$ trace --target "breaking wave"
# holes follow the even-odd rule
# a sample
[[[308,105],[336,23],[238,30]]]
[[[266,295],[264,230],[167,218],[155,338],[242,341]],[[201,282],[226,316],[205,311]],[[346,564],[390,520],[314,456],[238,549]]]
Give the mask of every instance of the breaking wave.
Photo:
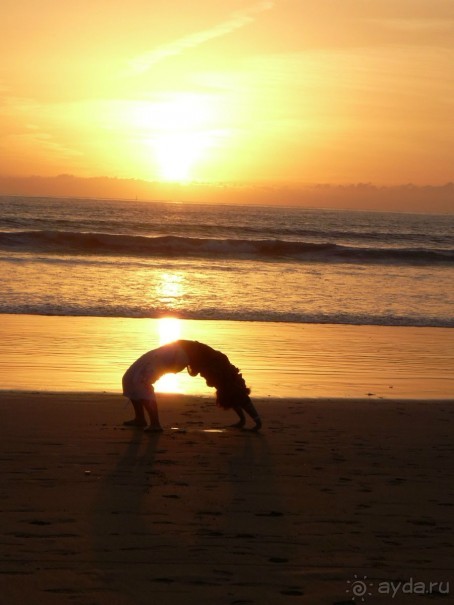
[[[320,243],[293,241],[278,239],[225,239],[172,236],[159,236],[149,237],[138,235],[121,235],[105,233],[87,233],[50,230],[46,231],[13,231],[0,233],[0,249],[6,250],[53,254],[100,255],[146,257],[157,256],[175,258],[193,257],[267,260],[288,260],[306,262],[337,262],[369,264],[425,264],[452,263],[454,259],[454,250],[442,249],[349,246],[331,243]]]
[[[172,312],[165,308],[153,310],[134,305],[116,305],[107,301],[103,304],[92,305],[75,301],[71,302],[67,301],[63,303],[24,303],[4,304],[0,305],[0,314],[21,314],[55,316],[131,318],[156,318],[172,316],[182,319],[197,320],[211,320],[288,323],[363,325],[414,327],[429,327],[454,328],[454,319],[445,317],[418,317],[396,314],[333,312],[334,313],[283,312],[267,309],[258,310],[240,309],[232,310],[212,308],[207,308],[194,310],[189,308]]]

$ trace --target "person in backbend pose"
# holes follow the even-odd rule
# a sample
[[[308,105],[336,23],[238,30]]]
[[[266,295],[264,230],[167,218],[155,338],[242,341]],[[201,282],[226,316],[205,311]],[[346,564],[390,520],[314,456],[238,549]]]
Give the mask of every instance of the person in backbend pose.
[[[244,428],[246,421],[245,413],[252,418],[255,424],[252,430],[259,431],[262,425],[261,420],[249,396],[250,390],[247,386],[238,368],[231,364],[227,356],[203,343],[187,340],[178,340],[147,352],[143,355],[130,366],[124,375],[122,382],[124,395],[130,399],[134,408],[135,418],[124,423],[127,426],[145,427],[146,431],[163,431],[160,423],[153,385],[161,376],[167,373],[177,373],[186,368],[191,376],[201,375],[205,380],[207,385],[216,389],[216,402],[222,409],[233,409],[239,417],[239,421],[232,426],[239,428]],[[145,413],[146,411],[151,422],[148,428]]]

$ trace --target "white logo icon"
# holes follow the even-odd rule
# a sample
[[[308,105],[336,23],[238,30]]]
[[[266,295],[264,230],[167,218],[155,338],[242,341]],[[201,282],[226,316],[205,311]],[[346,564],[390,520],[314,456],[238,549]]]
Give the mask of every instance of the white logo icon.
[[[366,597],[372,595],[372,593],[368,591],[368,588],[373,586],[373,583],[367,582],[367,576],[363,576],[361,580],[355,573],[353,580],[347,580],[347,585],[346,594],[352,594],[352,601],[359,602],[364,602]]]

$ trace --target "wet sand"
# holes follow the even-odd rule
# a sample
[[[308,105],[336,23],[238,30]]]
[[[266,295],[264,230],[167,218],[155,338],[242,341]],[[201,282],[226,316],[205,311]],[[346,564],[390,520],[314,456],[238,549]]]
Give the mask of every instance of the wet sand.
[[[185,320],[173,318],[148,319],[14,315],[2,315],[0,319],[0,388],[15,390],[117,392],[121,389],[121,378],[127,367],[144,352],[170,341],[180,338],[199,340],[225,352],[234,364],[241,369],[255,397],[307,398],[321,397],[407,399],[454,399],[454,329],[436,328],[299,324],[205,320]],[[194,395],[206,395],[212,392],[201,377],[191,378],[185,371],[175,375],[168,375],[156,384],[156,390]]]
[[[228,605],[302,603],[312,605],[352,603],[352,595],[360,602],[363,583],[371,603],[433,603],[436,597],[448,603],[454,589],[454,541],[452,531],[454,492],[454,401],[342,400],[255,400],[265,422],[261,434],[221,428],[235,418],[215,407],[211,398],[159,395],[164,434],[152,435],[122,427],[122,421],[131,416],[122,396],[103,394],[1,392],[0,397],[0,449],[2,514],[0,520],[2,602],[9,605],[74,603],[84,605],[170,605],[188,603]],[[430,582],[442,582],[425,595],[415,593]]]

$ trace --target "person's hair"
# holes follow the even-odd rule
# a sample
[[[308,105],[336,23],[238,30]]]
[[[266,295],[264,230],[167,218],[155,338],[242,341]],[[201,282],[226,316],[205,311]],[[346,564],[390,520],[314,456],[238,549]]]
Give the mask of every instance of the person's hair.
[[[231,363],[226,355],[202,343],[195,341],[180,341],[187,353],[190,361],[188,368],[189,373],[194,376],[200,374],[205,380],[207,385],[216,389],[216,401],[219,406],[225,409],[238,406],[249,401],[250,390],[246,385],[245,381],[239,369]]]

